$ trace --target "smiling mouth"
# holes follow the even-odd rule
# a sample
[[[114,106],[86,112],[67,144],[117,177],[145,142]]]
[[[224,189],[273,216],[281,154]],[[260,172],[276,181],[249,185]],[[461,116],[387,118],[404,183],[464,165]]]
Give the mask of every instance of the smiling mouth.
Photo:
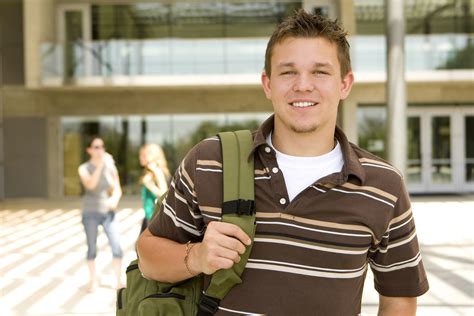
[[[290,102],[289,104],[294,107],[303,108],[311,107],[317,105],[317,103],[316,102],[304,101],[300,101],[296,102]]]

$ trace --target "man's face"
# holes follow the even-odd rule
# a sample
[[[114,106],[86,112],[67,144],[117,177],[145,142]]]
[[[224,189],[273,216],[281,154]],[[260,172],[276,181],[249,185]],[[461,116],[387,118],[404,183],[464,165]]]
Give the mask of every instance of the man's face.
[[[272,101],[275,114],[275,129],[281,132],[293,134],[308,133],[324,130],[328,133],[333,133],[336,122],[337,110],[339,102],[348,96],[353,82],[353,75],[351,71],[341,79],[340,66],[337,55],[337,45],[323,38],[297,38],[291,37],[274,46],[271,61],[271,79],[263,72],[262,77],[262,84],[267,98]]]

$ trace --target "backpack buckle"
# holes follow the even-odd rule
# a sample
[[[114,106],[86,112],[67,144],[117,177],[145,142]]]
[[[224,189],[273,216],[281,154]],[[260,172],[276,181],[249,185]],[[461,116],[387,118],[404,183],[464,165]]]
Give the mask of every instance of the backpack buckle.
[[[200,298],[199,307],[200,311],[199,311],[198,315],[213,315],[218,311],[219,307],[220,300],[216,298],[210,297],[203,293]]]
[[[253,200],[246,200],[238,199],[240,200],[235,200],[231,201],[223,202],[222,207],[222,214],[236,214],[240,216],[243,215],[247,215],[251,216],[251,215],[255,214],[255,201]]]

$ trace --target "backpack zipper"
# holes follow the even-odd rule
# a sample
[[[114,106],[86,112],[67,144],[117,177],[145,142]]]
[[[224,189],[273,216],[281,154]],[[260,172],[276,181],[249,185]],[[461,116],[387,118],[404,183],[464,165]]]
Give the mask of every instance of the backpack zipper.
[[[180,294],[172,293],[155,293],[157,294],[152,294],[145,297],[143,300],[150,298],[176,298],[181,300],[185,300],[185,296]]]

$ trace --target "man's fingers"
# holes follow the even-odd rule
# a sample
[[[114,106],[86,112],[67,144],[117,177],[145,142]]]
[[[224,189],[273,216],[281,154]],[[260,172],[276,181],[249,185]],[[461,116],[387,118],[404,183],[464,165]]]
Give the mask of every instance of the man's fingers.
[[[222,237],[224,238],[220,238],[217,241],[220,246],[225,248],[228,249],[238,252],[239,254],[243,254],[245,251],[245,247],[240,241],[233,237]]]
[[[239,227],[235,225],[230,223],[220,222],[211,222],[207,225],[209,226],[213,225],[211,226],[218,232],[225,235],[233,237],[241,241],[243,244],[247,245],[247,246],[251,244],[251,240],[247,234]]]
[[[234,262],[237,263],[240,261],[240,256],[238,252],[230,249],[224,248],[220,248],[217,254],[217,258],[222,258],[231,260],[234,264]]]
[[[203,268],[201,270],[208,274],[210,274],[217,270],[230,268],[241,260],[240,255],[245,252],[245,246],[250,244],[251,240],[243,230],[234,224],[212,221],[208,225],[202,244],[202,251],[200,256]]]
[[[218,270],[223,269],[227,269],[231,268],[234,264],[235,262],[232,260],[226,258],[220,257],[218,258],[216,258],[214,264],[214,268],[211,274]]]

